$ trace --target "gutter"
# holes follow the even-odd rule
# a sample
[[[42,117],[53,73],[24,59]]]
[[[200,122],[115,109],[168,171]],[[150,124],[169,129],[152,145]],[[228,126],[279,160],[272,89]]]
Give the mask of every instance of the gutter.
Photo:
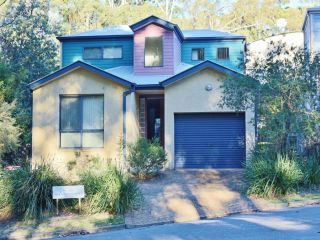
[[[126,159],[126,114],[127,110],[126,97],[133,92],[135,92],[135,85],[132,85],[129,89],[123,92],[123,124],[123,128],[122,145],[122,149],[123,161],[127,160]]]
[[[56,37],[57,40],[61,42],[76,41],[96,40],[114,39],[131,39],[133,38],[133,34],[121,34],[123,35],[116,34],[118,35],[102,35],[84,36],[60,36]]]

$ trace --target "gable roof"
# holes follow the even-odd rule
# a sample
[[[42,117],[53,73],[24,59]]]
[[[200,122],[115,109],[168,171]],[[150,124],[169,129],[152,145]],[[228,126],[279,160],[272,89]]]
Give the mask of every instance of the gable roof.
[[[222,39],[220,40],[229,39],[234,39],[244,40],[245,38],[244,36],[240,35],[238,35],[226,32],[219,31],[208,29],[197,29],[193,30],[182,30],[183,35],[185,40],[200,40],[198,39],[208,40],[212,39],[213,40],[217,40]]]
[[[138,22],[131,25],[130,27],[132,30],[134,32],[150,24],[155,24],[166,29],[170,30],[175,32],[180,41],[183,41],[184,37],[183,34],[178,25],[174,24],[170,22],[157,17],[153,15],[150,16]]]
[[[174,31],[180,41],[197,40],[226,40],[230,39],[237,40],[245,40],[244,36],[234,34],[226,32],[219,31],[207,29],[181,30],[178,25],[152,15],[142,20],[129,26],[125,25],[113,26],[77,33],[57,37],[58,40],[62,42],[69,41],[86,40],[95,39],[118,38],[133,38],[134,32],[150,24],[155,24],[168,30]]]
[[[65,67],[58,70],[44,77],[30,83],[28,85],[31,90],[34,90],[41,87],[46,84],[62,76],[79,68],[82,68],[97,74],[123,86],[130,87],[134,86],[138,88],[155,88],[159,87],[161,88],[166,87],[176,82],[192,75],[202,70],[207,68],[212,69],[230,76],[237,77],[241,77],[244,75],[241,73],[213,62],[209,60],[207,60],[196,65],[182,64],[178,70],[176,71],[175,75],[152,76],[154,79],[154,81],[149,82],[150,76],[142,76],[134,75],[133,79],[132,70],[129,65],[129,67],[119,67],[111,69],[105,70],[95,67],[82,61],[78,61]]]
[[[174,83],[192,75],[202,70],[207,68],[212,69],[230,76],[235,77],[240,77],[245,76],[241,73],[221,65],[208,60],[205,61],[200,63],[184,71],[165,80],[161,82],[162,87],[166,87]]]
[[[119,77],[105,71],[101,69],[81,61],[77,61],[73,63],[50,74],[44,77],[34,81],[28,84],[28,85],[32,91],[62,76],[79,68],[82,68],[97,74],[101,76],[109,79],[114,82],[124,86],[131,87],[132,83]]]
[[[181,62],[180,64],[175,67],[174,72],[173,74],[159,75],[143,75],[135,74],[134,71],[133,66],[122,66],[106,69],[105,71],[110,73],[121,78],[131,82],[136,85],[139,86],[144,85],[142,86],[153,85],[159,85],[160,87],[160,82],[161,82],[190,68],[194,66],[194,65],[189,64]]]

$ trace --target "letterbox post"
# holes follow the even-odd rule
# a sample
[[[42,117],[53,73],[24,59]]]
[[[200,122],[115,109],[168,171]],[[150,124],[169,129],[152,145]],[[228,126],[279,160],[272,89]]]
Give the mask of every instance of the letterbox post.
[[[56,199],[56,215],[60,214],[59,213],[59,199]]]

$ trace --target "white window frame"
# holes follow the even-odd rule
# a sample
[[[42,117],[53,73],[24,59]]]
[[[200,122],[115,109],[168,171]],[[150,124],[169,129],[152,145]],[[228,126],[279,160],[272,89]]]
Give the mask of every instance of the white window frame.
[[[105,46],[107,47],[103,47],[103,59],[122,59],[123,57],[123,47],[121,46]],[[112,50],[116,49],[120,49],[120,53],[121,53],[119,57],[117,57],[109,56],[111,57],[105,56],[105,50],[107,49],[114,49]]]
[[[60,148],[67,149],[75,149],[100,148],[104,148],[104,95],[102,94],[91,94],[89,95],[60,95],[59,114],[59,134],[60,140],[59,144]],[[103,106],[102,104],[103,112],[103,120],[102,118],[103,124],[102,129],[84,129],[83,126],[83,114],[82,116],[83,110],[83,98],[87,97],[91,97],[93,96],[102,97],[103,101]],[[62,112],[62,108],[61,104],[63,98],[79,98],[80,102],[80,109],[79,116],[81,123],[81,127],[78,129],[71,129],[73,130],[66,129],[62,129]],[[83,144],[83,134],[86,133],[102,133],[102,146],[92,147],[84,147]],[[64,133],[80,133],[81,137],[80,142],[80,146],[78,147],[68,147],[62,146],[61,135]]]
[[[204,58],[205,53],[205,49],[203,48],[192,48],[191,53],[191,60],[194,61],[203,61],[205,57]],[[193,52],[196,51],[197,51],[197,59],[194,59],[193,56]],[[202,55],[203,59],[200,58],[201,54],[200,53],[202,50]]]

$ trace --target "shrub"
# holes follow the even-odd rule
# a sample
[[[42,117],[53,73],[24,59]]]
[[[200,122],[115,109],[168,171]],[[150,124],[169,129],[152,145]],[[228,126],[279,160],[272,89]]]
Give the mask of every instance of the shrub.
[[[310,156],[301,164],[304,175],[304,185],[308,187],[317,186],[315,185],[320,185],[320,159],[315,156]]]
[[[296,191],[303,178],[303,174],[297,161],[295,158],[289,158],[288,155],[281,155],[279,154],[276,159],[270,159],[266,160],[265,158],[258,159],[257,156],[248,163],[246,167],[246,174],[248,181],[249,185],[247,190],[248,194],[254,194],[260,196],[266,197],[281,196],[286,194],[292,192]]]
[[[152,177],[158,174],[163,167],[167,160],[166,154],[158,139],[149,140],[144,138],[140,138],[134,143],[129,145],[129,153],[127,159],[133,174],[140,179],[144,179]]]
[[[12,194],[13,193],[11,180],[7,173],[2,173],[0,170],[0,211],[5,208],[12,205]]]
[[[108,164],[100,166],[99,165],[88,170],[87,170],[80,174],[80,182],[85,185],[86,197],[85,201],[88,212],[92,213],[103,212],[107,212],[119,214],[122,214],[129,210],[133,208],[139,203],[140,193],[139,189],[136,182],[126,174],[121,172],[114,166],[109,163]]]
[[[46,163],[40,163],[35,169],[31,170],[28,168],[21,168],[11,172],[11,179],[12,189],[14,189],[12,198],[13,212],[15,216],[19,217],[23,217],[25,220],[30,219],[39,219],[43,217],[45,213],[51,213],[54,211],[54,207],[52,197],[52,186],[57,185],[63,185],[63,180],[59,177],[56,174],[49,165],[44,164]]]

